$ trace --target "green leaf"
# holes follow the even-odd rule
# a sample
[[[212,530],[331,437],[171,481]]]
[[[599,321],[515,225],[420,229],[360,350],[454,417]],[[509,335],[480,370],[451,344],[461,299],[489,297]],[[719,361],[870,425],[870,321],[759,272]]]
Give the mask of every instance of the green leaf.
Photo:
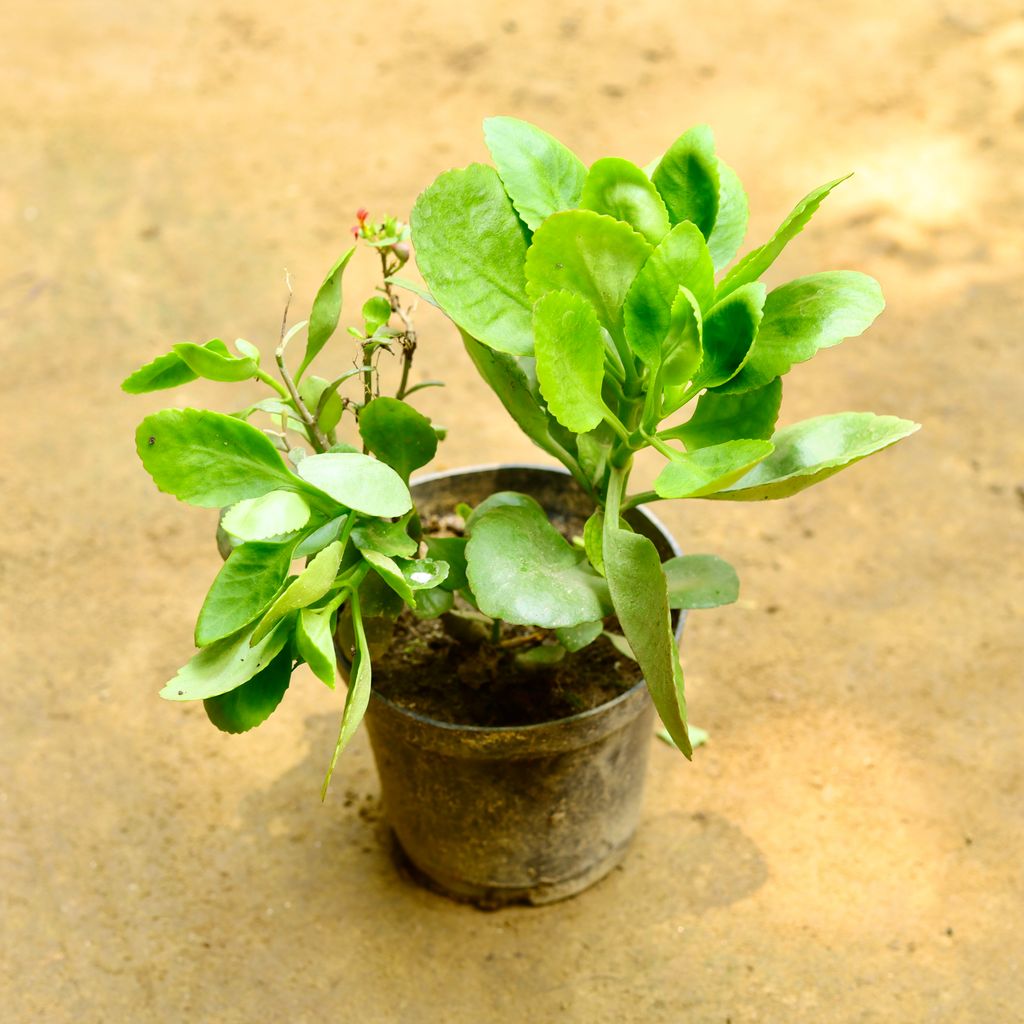
[[[287,576],[293,556],[294,542],[272,543],[255,541],[242,544],[232,550],[215,578],[200,611],[195,629],[196,647],[204,647],[233,634],[251,623],[264,612],[278,594]]]
[[[708,239],[708,246],[716,272],[727,265],[735,256],[746,234],[749,212],[748,200],[740,179],[733,169],[719,159],[717,163],[719,175],[719,205],[714,227]]]
[[[466,549],[467,539],[463,537],[427,537],[425,540],[429,557],[448,563],[449,570],[445,580],[439,585],[444,589],[450,591],[464,590],[468,587]]]
[[[848,466],[916,432],[921,425],[908,420],[865,412],[847,412],[822,416],[797,423],[779,430],[772,438],[775,449],[771,456],[727,489],[707,497],[720,500],[751,501],[784,498],[826,479]]]
[[[709,391],[701,396],[689,421],[658,433],[663,440],[680,440],[691,451],[736,439],[768,439],[772,437],[781,404],[782,380],[777,379],[764,386],[735,395]]]
[[[415,599],[412,589],[398,564],[389,557],[371,549],[367,549],[362,552],[364,558],[387,585],[407,604],[411,606],[415,605]]]
[[[387,283],[395,285],[408,291],[415,295],[435,308],[440,308],[438,304],[429,291],[422,286],[399,275],[392,275],[385,279]]]
[[[548,669],[564,660],[567,650],[559,644],[543,644],[517,653],[513,658],[518,667],[527,671],[540,671]]]
[[[311,375],[301,380],[298,386],[299,393],[305,406],[316,419],[318,426],[325,432],[332,432],[340,421],[344,411],[344,404],[337,392],[337,387],[331,382],[322,377]],[[359,372],[354,370],[346,374],[346,378]],[[317,413],[323,399],[323,408]],[[323,396],[327,392],[326,400]]]
[[[730,392],[759,387],[788,372],[793,365],[808,360],[821,348],[832,347],[847,338],[858,336],[868,328],[885,307],[884,298],[877,282],[865,274],[849,271],[836,271],[816,274],[794,280],[770,292],[765,302],[763,317],[751,355],[739,375],[723,387]]]
[[[468,578],[480,610],[489,616],[513,623],[551,628],[576,625],[604,617],[608,609],[605,582],[589,568],[582,553],[567,543],[540,510],[525,505],[495,508],[474,523],[472,536],[467,546]]]
[[[415,604],[412,609],[417,618],[424,619],[438,618],[451,610],[454,603],[454,596],[452,591],[441,587],[415,592]]]
[[[465,533],[467,537],[471,536],[475,525],[486,515],[496,509],[505,507],[518,508],[525,508],[547,520],[547,514],[538,501],[531,496],[513,491],[501,491],[492,493],[475,507],[465,519]]]
[[[537,376],[542,394],[552,414],[565,428],[578,433],[584,433],[596,427],[604,418],[607,409],[601,395],[604,373],[604,339],[594,308],[583,298],[569,292],[551,292],[538,300],[534,308],[534,329]]]
[[[625,334],[631,349],[648,367],[656,369],[660,360],[662,346],[671,328],[671,312],[682,284],[692,293],[702,309],[710,306],[714,292],[714,273],[710,255],[703,237],[693,224],[685,222],[676,226],[654,250],[636,277],[626,296],[624,312]]]
[[[615,339],[623,339],[623,304],[630,287],[652,250],[645,238],[626,224],[603,215],[584,210],[574,210],[553,215],[538,228],[526,256],[526,286],[529,296],[535,300],[552,291],[567,291],[579,295],[593,306],[601,323]]]
[[[334,333],[339,322],[342,304],[342,276],[355,251],[354,245],[341,256],[331,269],[317,292],[309,317],[306,350],[295,377],[301,378],[307,368],[320,352]]]
[[[608,631],[604,631],[603,635],[612,645],[617,652],[622,655],[635,662],[637,661],[636,656],[625,637]]]
[[[587,646],[599,637],[603,631],[603,620],[594,620],[570,627],[562,627],[555,630],[555,634],[561,646],[570,653],[575,652]]]
[[[265,613],[254,631],[250,642],[257,643],[272,630],[281,619],[320,600],[331,589],[340,566],[344,547],[340,540],[332,543],[317,554],[302,571],[273,602]]]
[[[689,381],[701,364],[703,349],[702,339],[703,325],[699,306],[695,297],[685,286],[680,286],[678,294],[671,308],[670,327],[662,346],[662,381],[664,387],[678,387]]]
[[[604,515],[602,510],[598,509],[589,517],[584,526],[584,546],[587,557],[591,565],[599,574],[604,575],[604,566],[602,548],[603,541]]]
[[[742,476],[752,467],[772,453],[774,447],[770,441],[741,439],[710,446],[687,453],[677,453],[656,478],[654,488],[660,498],[702,497],[727,487]]]
[[[689,723],[687,729],[692,749],[695,750],[709,742],[709,735],[708,731]],[[678,749],[678,748],[666,729],[661,729],[656,732],[656,736],[665,743],[673,748]]]
[[[789,242],[805,227],[824,199],[836,186],[851,176],[846,175],[814,190],[798,203],[768,242],[747,254],[728,272],[718,286],[716,298],[720,300],[742,286],[758,279],[774,262]]]
[[[362,315],[364,319],[364,332],[367,337],[372,337],[380,327],[385,326],[389,321],[392,313],[391,304],[387,298],[378,295],[367,300],[362,307]]]
[[[268,665],[252,678],[232,691],[204,699],[204,708],[209,719],[219,730],[233,734],[243,733],[261,724],[276,710],[289,686],[292,668],[291,656],[287,649],[283,649]]]
[[[244,541],[257,541],[293,532],[304,526],[310,518],[310,509],[303,497],[293,492],[285,491],[273,491],[256,498],[243,500],[232,506],[223,516],[220,524],[228,534]]]
[[[224,382],[236,382],[250,379],[256,375],[257,363],[254,359],[247,357],[233,357],[228,354],[223,354],[206,346],[202,346],[191,343],[180,343],[173,346],[173,350],[196,375],[210,380]]]
[[[476,164],[444,173],[418,197],[411,218],[418,267],[440,307],[462,329],[488,347],[513,354],[532,353],[531,303],[527,296],[524,269],[527,246],[526,234],[494,168]]]
[[[603,158],[592,164],[585,180],[579,207],[610,216],[631,226],[643,235],[653,245],[657,245],[669,231],[671,226],[664,201],[646,174],[638,167],[627,160],[616,158]]]
[[[239,338],[234,340],[234,345],[236,349],[242,356],[250,358],[255,362],[257,366],[261,363],[261,355],[259,350],[255,345],[244,339]]]
[[[332,689],[334,689],[337,667],[333,632],[330,625],[336,609],[330,605],[323,608],[303,608],[297,618],[294,635],[298,653],[310,668],[314,675]]]
[[[168,389],[194,381],[199,377],[184,361],[178,353],[172,350],[146,364],[131,374],[122,382],[121,387],[128,394],[139,394]],[[202,347],[216,354],[227,356],[229,351],[221,339],[213,339]]]
[[[136,447],[144,466],[160,490],[199,507],[219,508],[276,490],[309,491],[303,482],[290,471],[268,437],[258,429],[236,418],[218,413],[188,409],[162,411],[145,418],[136,431]]]
[[[521,218],[530,229],[535,230],[550,214],[578,207],[587,172],[586,167],[572,152],[546,132],[527,122],[509,117],[492,117],[484,121],[485,140],[504,186]]]
[[[346,515],[335,517],[308,533],[298,542],[293,554],[293,558],[307,557],[315,554],[340,537],[341,530],[347,519]]]
[[[691,384],[692,389],[711,387],[725,383],[738,374],[751,353],[761,319],[766,290],[761,283],[751,283],[735,291],[713,307],[704,320],[702,337],[703,360]]]
[[[673,224],[688,221],[696,225],[707,239],[715,225],[719,204],[719,176],[718,161],[715,154],[713,134],[707,125],[699,125],[689,130],[677,139],[662,158],[652,175],[652,180],[664,200]]]
[[[265,668],[284,647],[292,631],[291,620],[284,620],[253,646],[249,643],[255,630],[247,629],[203,648],[159,691],[162,698],[173,701],[184,701],[204,699],[228,692],[243,684]]]
[[[394,523],[378,520],[364,521],[354,528],[351,535],[353,543],[360,551],[373,550],[390,557],[409,557],[415,554],[419,544],[407,533],[408,521],[406,517],[400,521]]]
[[[606,520],[603,542],[606,575],[615,611],[628,643],[640,667],[660,718],[679,748],[689,758],[692,754],[686,728],[686,707],[682,675],[671,624],[666,581],[656,548],[647,537],[610,526],[611,520]]]
[[[446,581],[450,568],[447,562],[442,559],[426,558],[428,559],[401,559],[397,562],[412,591],[431,589],[439,586]]]
[[[370,516],[393,517],[401,516],[413,506],[407,485],[395,471],[383,462],[361,453],[338,452],[313,455],[302,460],[296,469],[299,476],[344,506]]]
[[[715,555],[705,554],[695,554],[672,558],[665,562],[662,567],[667,580],[670,609],[707,609],[735,602],[739,595],[739,580],[735,570],[730,564]]]
[[[359,412],[359,432],[370,451],[407,481],[413,471],[429,463],[437,452],[438,440],[429,419],[401,400],[390,397],[377,397]]]

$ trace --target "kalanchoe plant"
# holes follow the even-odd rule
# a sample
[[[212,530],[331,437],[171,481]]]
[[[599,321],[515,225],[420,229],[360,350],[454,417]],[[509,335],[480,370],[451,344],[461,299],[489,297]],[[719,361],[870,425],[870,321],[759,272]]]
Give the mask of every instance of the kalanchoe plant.
[[[409,308],[400,302],[389,279],[408,260],[408,227],[391,217],[375,225],[361,209],[354,235],[378,250],[383,279],[380,291],[364,304],[362,326],[349,329],[355,338],[353,363],[321,378],[311,372],[339,327],[343,274],[356,248],[349,249],[332,268],[317,294],[308,319],[289,327],[287,305],[274,357],[278,377],[261,368],[261,350],[243,339],[235,342],[236,355],[218,338],[203,344],[181,343],[129,376],[121,386],[132,395],[171,388],[202,378],[225,382],[261,381],[273,394],[230,415],[191,409],[161,411],[142,420],[136,435],[138,453],[159,489],[193,505],[224,510],[218,534],[224,562],[202,606],[194,632],[198,652],[160,692],[169,701],[203,700],[209,719],[222,730],[236,734],[262,723],[280,704],[295,667],[304,662],[331,689],[337,676],[336,633],[343,638],[351,664],[349,686],[332,765],[360,722],[371,691],[370,647],[373,636],[403,605],[413,607],[447,577],[450,568],[444,560],[421,556],[408,476],[433,458],[441,432],[405,401],[414,391],[439,382],[408,383],[417,340]],[[383,351],[401,357],[400,381],[395,396],[381,396],[378,360]],[[294,369],[289,369],[289,344],[305,328],[306,349]],[[338,439],[347,413],[354,415],[358,448]]]
[[[661,499],[692,498],[746,502],[789,497],[918,430],[908,420],[862,412],[831,414],[777,428],[784,374],[819,351],[865,331],[885,305],[877,282],[860,272],[833,271],[806,276],[769,290],[759,279],[843,178],[814,190],[797,204],[772,237],[730,267],[746,232],[747,198],[736,173],[716,156],[711,131],[703,125],[681,135],[660,159],[645,170],[621,158],[603,158],[588,167],[550,135],[522,121],[501,117],[485,121],[485,137],[496,167],[478,164],[444,173],[419,197],[411,219],[416,258],[433,302],[458,326],[472,361],[520,427],[539,447],[562,463],[593,500],[595,510],[576,545],[562,537],[537,503],[523,494],[498,494],[466,514],[467,545],[445,549],[457,571],[448,582],[487,618],[555,631],[557,642],[540,649],[548,660],[582,648],[602,634],[613,614],[645,677],[658,712],[677,747],[690,755],[682,674],[670,624],[670,608],[711,606],[736,597],[735,573],[715,556],[691,554],[662,564],[652,542],[629,529],[624,511]],[[629,490],[634,457],[649,448],[665,461],[651,491]]]

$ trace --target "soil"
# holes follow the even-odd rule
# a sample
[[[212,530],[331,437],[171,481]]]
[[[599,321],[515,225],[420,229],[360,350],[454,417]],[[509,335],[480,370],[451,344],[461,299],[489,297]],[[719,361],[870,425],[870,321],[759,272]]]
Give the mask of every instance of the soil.
[[[14,1],[0,5],[0,358],[4,367],[0,636],[0,1004],[5,1022],[316,1023],[343,1016],[368,1024],[583,1024],[1016,1024],[1024,1018],[1024,770],[1021,382],[1024,21],[1018,0],[856,0],[843,4],[696,1],[334,4],[262,0]],[[344,699],[302,670],[269,723],[241,737],[216,733],[200,706],[167,705],[156,692],[190,654],[194,617],[218,565],[214,513],[184,507],[153,487],[134,454],[134,426],[167,404],[236,409],[262,392],[201,383],[139,399],[116,390],[123,375],[177,341],[245,337],[270,352],[279,332],[286,266],[295,282],[294,319],[304,318],[323,275],[347,246],[356,208],[402,214],[441,169],[486,158],[479,121],[494,112],[529,118],[564,140],[589,161],[608,153],[646,162],[687,126],[707,120],[751,196],[747,249],[762,242],[809,189],[854,169],[770,272],[770,284],[824,269],[861,269],[882,281],[889,308],[870,331],[797,367],[786,377],[782,422],[853,408],[909,416],[925,425],[911,440],[783,503],[676,502],[656,508],[688,552],[717,552],[738,567],[743,589],[737,605],[688,617],[682,649],[690,719],[711,734],[690,763],[654,737],[644,814],[622,869],[567,904],[484,915],[403,882],[379,837],[377,776],[363,731],[340,761],[325,805],[318,796]],[[478,380],[452,326],[424,307],[414,379],[448,382],[414,395],[420,409],[448,428],[437,469],[497,461],[544,461]],[[356,323],[376,262],[358,257],[345,273],[345,324]]]
[[[446,631],[440,619],[420,620],[405,614],[399,618],[391,647],[374,674],[374,689],[393,702],[432,719],[453,724],[496,727],[542,723],[563,718],[597,707],[621,694],[642,679],[635,663],[619,654],[604,636],[550,667],[529,670],[516,661],[517,654],[537,644],[502,649],[500,645],[531,637],[525,628],[504,626],[498,646],[487,642],[473,644],[457,641]]]

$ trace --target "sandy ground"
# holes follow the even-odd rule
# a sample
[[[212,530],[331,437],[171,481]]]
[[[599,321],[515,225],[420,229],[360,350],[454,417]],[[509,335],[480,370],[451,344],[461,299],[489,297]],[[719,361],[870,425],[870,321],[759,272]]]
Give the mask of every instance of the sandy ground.
[[[412,1022],[1011,1022],[1024,1020],[1021,724],[1022,499],[1020,234],[1024,41],[1017,2],[692,3],[388,3],[12,0],[0,8],[0,306],[4,401],[2,580],[2,1019],[11,1021]],[[862,268],[884,282],[890,309],[870,333],[790,375],[784,420],[848,408],[900,413],[926,424],[913,441],[790,502],[754,507],[680,502],[663,513],[687,549],[721,552],[740,568],[745,587],[738,607],[691,617],[684,643],[693,719],[713,736],[691,765],[656,743],[642,830],[627,863],[594,890],[567,904],[486,915],[421,892],[397,876],[380,842],[375,771],[362,735],[344,761],[326,807],[316,794],[337,721],[338,701],[304,675],[270,724],[243,739],[217,735],[198,708],[166,705],[155,690],[189,653],[192,620],[217,563],[209,516],[157,494],[133,455],[133,425],[167,397],[132,399],[116,390],[124,373],[175,341],[276,335],[285,265],[295,275],[299,310],[342,247],[356,206],[404,213],[437,170],[485,156],[478,124],[490,112],[535,119],[590,159],[613,152],[644,162],[692,122],[711,121],[722,152],[749,184],[754,245],[812,185],[857,170],[772,274],[774,279],[831,267]],[[422,405],[452,428],[439,465],[536,457],[482,387],[445,322],[425,316],[419,375],[450,381]],[[190,385],[170,401],[231,405],[216,387]],[[373,268],[368,259],[351,274],[351,314]]]

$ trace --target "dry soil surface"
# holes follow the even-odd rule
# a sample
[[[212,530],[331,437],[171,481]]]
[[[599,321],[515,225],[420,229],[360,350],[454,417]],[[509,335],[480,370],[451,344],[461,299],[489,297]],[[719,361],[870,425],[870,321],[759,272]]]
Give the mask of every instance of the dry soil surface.
[[[845,4],[761,3],[358,3],[14,0],[0,9],[0,307],[4,402],[2,578],[2,1016],[6,1021],[415,1022],[1010,1022],[1024,1020],[1021,730],[1022,692],[1021,214],[1024,30],[1019,3],[867,0]],[[787,380],[784,421],[850,408],[908,415],[925,426],[910,442],[791,501],[751,507],[679,502],[663,514],[686,548],[728,556],[745,581],[738,606],[691,616],[684,642],[692,718],[712,734],[691,765],[656,740],[642,830],[625,865],[593,890],[566,904],[485,914],[423,892],[397,875],[381,842],[375,771],[362,734],[344,759],[325,807],[317,793],[341,700],[303,673],[268,725],[240,739],[216,734],[198,707],[164,704],[155,691],[189,653],[193,618],[217,563],[210,517],[157,493],[133,454],[134,424],[169,397],[127,398],[116,389],[123,374],[177,340],[275,338],[287,265],[301,311],[345,242],[357,206],[403,213],[438,170],[485,157],[478,124],[491,112],[537,120],[589,159],[615,152],[645,163],[690,123],[709,121],[752,196],[751,245],[766,237],[799,195],[846,170],[857,170],[772,272],[772,281],[825,268],[858,267],[883,281],[890,308],[871,333],[796,369]],[[451,427],[438,465],[538,458],[477,380],[449,324],[424,315],[419,377],[445,377],[449,390],[424,393],[421,407]],[[218,386],[193,384],[170,401],[231,406]],[[350,273],[349,316],[372,278],[372,259]]]

